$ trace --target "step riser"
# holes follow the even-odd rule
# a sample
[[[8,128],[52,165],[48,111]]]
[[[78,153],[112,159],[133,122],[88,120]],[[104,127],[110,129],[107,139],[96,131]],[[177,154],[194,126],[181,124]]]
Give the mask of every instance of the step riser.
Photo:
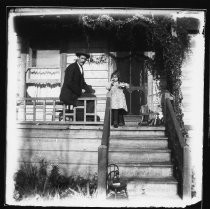
[[[168,147],[168,143],[167,140],[149,140],[139,139],[135,140],[117,139],[111,139],[110,142],[110,148],[115,147],[115,148],[119,148],[126,147],[130,149],[132,148],[136,149],[141,148],[166,148]]]
[[[124,120],[127,121],[137,121],[141,120],[142,116],[134,116],[124,115]]]
[[[139,121],[125,121],[125,125],[130,126],[128,125],[134,126],[138,126]]]
[[[168,184],[162,183],[150,183],[152,182],[144,183],[135,182],[131,183],[129,182],[127,185],[128,194],[131,198],[131,196],[136,196],[144,194],[147,195],[153,195],[157,196],[161,195],[168,196],[177,195],[177,184],[171,183],[166,183]]]
[[[150,135],[157,136],[163,136],[164,138],[165,134],[165,131],[161,130],[134,130],[136,131],[130,130],[132,131],[128,130],[127,131],[125,130],[119,130],[115,129],[117,130],[111,130],[111,131],[110,135],[113,136],[130,136],[134,137],[145,136],[152,136]]]
[[[173,171],[172,167],[133,167],[124,167],[119,165],[120,167],[120,176],[123,178],[128,178],[133,177],[133,178],[137,177],[142,178],[157,178],[172,177],[173,173]]]
[[[170,153],[153,153],[155,152],[150,153],[144,152],[146,153],[140,152],[136,153],[132,152],[109,152],[109,159],[110,163],[125,163],[134,162],[138,163],[143,162],[168,162],[171,160],[170,155]]]

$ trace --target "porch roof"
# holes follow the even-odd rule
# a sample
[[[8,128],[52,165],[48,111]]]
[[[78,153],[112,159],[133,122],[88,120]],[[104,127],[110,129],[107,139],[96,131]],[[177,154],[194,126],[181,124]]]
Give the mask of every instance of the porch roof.
[[[84,29],[82,22],[82,16],[87,15],[93,17],[97,17],[104,14],[109,15],[116,20],[119,19],[121,20],[135,16],[145,16],[150,17],[158,15],[170,16],[177,19],[177,24],[179,24],[180,20],[186,20],[185,26],[190,33],[197,33],[199,29],[199,20],[195,18],[192,18],[193,13],[196,16],[200,11],[190,11],[171,10],[139,9],[129,9],[125,8],[121,9],[98,8],[90,8],[86,9],[76,8],[17,8],[14,12],[14,22],[15,30],[17,34],[24,38],[33,39],[42,39],[42,42],[47,42],[50,38],[51,43],[69,39],[81,42],[87,39],[87,35]],[[104,29],[92,32],[88,37],[89,41],[94,40],[100,39],[108,43],[109,48],[113,49],[122,50],[129,50],[128,44],[122,38],[120,42],[114,33],[105,33]],[[144,51],[149,51],[152,49],[148,48],[148,43],[144,40],[146,40],[146,28],[144,25],[140,25],[137,30],[133,31],[136,33],[137,40],[135,48]]]

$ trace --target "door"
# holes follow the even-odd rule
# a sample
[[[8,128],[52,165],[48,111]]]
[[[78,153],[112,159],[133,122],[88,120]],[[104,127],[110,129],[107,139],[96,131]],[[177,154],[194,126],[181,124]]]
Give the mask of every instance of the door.
[[[141,105],[147,104],[146,103],[146,97],[147,81],[147,77],[144,70],[144,60],[139,57],[135,56],[130,56],[130,52],[117,52],[116,55],[117,56],[116,60],[117,68],[120,72],[121,78],[122,81],[130,84],[130,93],[129,91],[125,91],[126,100],[128,108],[128,114],[140,115],[139,114]]]

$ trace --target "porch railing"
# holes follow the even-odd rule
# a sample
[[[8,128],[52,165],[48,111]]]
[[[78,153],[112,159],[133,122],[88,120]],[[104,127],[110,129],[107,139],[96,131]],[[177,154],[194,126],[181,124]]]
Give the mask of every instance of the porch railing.
[[[17,100],[16,113],[16,120],[19,122],[29,122],[36,123],[34,122],[47,123],[62,123],[85,124],[103,124],[103,119],[98,116],[97,105],[98,101],[104,100],[105,101],[107,97],[82,97],[78,98],[78,106],[74,107],[72,111],[68,109],[66,105],[60,102],[59,98],[41,97],[36,97],[32,98],[20,98]]]
[[[165,94],[164,97],[164,114],[166,130],[166,133],[169,139],[169,145],[172,151],[172,160],[175,166],[174,169],[175,176],[178,181],[178,192],[180,196],[184,199],[189,199],[191,196],[191,182],[190,163],[189,152],[189,148],[184,139],[181,132],[180,126],[178,122],[170,100]]]
[[[107,175],[108,157],[109,141],[110,131],[111,105],[111,99],[109,93],[107,94],[106,105],[105,114],[103,130],[102,139],[101,144],[98,149],[98,193],[102,198],[106,197],[107,179]]]

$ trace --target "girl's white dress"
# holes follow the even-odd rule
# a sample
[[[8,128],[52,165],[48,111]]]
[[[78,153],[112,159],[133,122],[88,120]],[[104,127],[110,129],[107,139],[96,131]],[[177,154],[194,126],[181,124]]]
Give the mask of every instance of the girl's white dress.
[[[125,95],[124,95],[122,86],[124,87],[128,87],[128,84],[124,83],[114,82],[112,86],[111,83],[107,86],[107,89],[110,90],[111,98],[111,109],[125,109],[123,110],[128,111],[126,102]]]

